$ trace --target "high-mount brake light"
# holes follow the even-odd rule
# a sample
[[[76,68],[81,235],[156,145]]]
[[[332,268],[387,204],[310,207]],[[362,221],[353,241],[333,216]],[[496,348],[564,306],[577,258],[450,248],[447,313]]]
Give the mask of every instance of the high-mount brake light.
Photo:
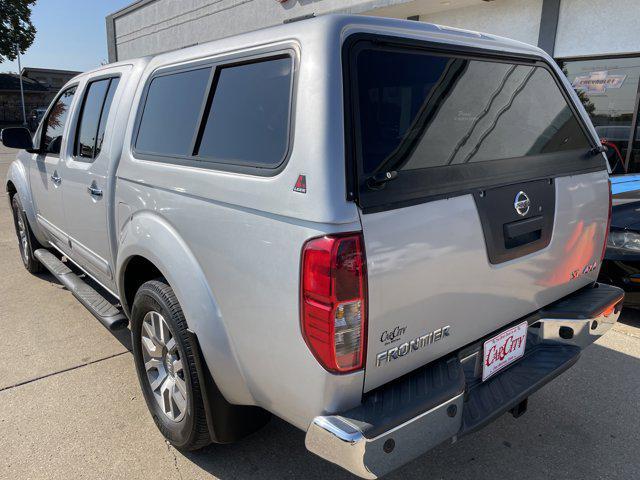
[[[301,325],[304,338],[311,351],[324,368],[335,373],[345,373],[362,368],[365,355],[367,306],[366,301],[367,281],[363,239],[360,233],[326,236],[309,240],[304,244],[302,253],[301,292]]]

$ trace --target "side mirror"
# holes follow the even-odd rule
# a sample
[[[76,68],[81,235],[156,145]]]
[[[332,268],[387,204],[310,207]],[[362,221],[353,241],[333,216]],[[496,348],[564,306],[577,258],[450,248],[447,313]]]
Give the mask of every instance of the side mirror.
[[[28,129],[23,127],[12,127],[10,128],[5,128],[0,131],[0,140],[4,146],[11,148],[23,149],[29,151],[34,151],[32,136]]]

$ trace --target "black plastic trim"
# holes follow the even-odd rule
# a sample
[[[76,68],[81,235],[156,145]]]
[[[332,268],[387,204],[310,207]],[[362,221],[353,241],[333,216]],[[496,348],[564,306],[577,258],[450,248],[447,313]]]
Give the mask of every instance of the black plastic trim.
[[[488,259],[493,264],[499,264],[540,250],[547,247],[551,240],[555,216],[555,183],[551,178],[537,181],[519,183],[480,191],[473,194],[483,232]],[[515,197],[522,191],[528,196],[530,202],[529,211],[523,216],[519,216],[514,207]]]
[[[539,311],[540,318],[578,319],[587,319],[594,318],[601,314],[605,308],[615,303],[622,302],[624,295],[623,290],[617,287],[596,282],[593,286],[584,288],[569,296],[555,302]]]
[[[366,438],[374,438],[414,418],[419,415],[436,407],[463,393],[465,389],[465,376],[461,365],[456,357],[452,356],[432,363],[426,366],[413,371],[379,388],[365,394],[360,405],[340,415],[358,428]]]
[[[458,435],[460,437],[478,430],[513,408],[528,398],[532,394],[574,365],[579,360],[581,348],[568,345],[539,345],[527,351],[524,357],[499,374],[485,382],[477,383],[470,388],[465,399],[462,427]]]

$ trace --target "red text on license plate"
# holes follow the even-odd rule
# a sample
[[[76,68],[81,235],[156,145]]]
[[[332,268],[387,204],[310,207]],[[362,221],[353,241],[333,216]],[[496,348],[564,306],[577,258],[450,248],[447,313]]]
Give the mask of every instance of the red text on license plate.
[[[484,381],[513,362],[522,357],[525,351],[528,323],[525,321],[498,334],[484,343],[483,370],[483,375],[482,380]]]

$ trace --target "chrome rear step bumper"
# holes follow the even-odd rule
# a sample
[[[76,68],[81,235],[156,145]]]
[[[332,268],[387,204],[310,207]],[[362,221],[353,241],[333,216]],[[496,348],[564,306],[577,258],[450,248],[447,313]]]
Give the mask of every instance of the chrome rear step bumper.
[[[341,414],[315,417],[307,432],[305,442],[308,450],[360,477],[370,479],[378,478],[403,465],[449,439],[454,439],[483,427],[504,413],[521,405],[533,393],[576,363],[582,350],[608,331],[617,322],[620,312],[624,293],[619,288],[596,284],[580,291],[528,317],[527,349],[523,358],[485,382],[481,382],[482,340],[461,350],[457,355],[428,365],[365,395],[362,405]]]
[[[455,397],[392,429],[373,438],[366,438],[359,429],[341,416],[319,416],[314,419],[307,433],[305,443],[308,450],[362,478],[375,479],[393,470],[415,458],[455,435],[460,429],[462,416],[457,414],[452,418],[449,413],[455,409],[457,413],[462,410],[464,393],[461,393]]]

